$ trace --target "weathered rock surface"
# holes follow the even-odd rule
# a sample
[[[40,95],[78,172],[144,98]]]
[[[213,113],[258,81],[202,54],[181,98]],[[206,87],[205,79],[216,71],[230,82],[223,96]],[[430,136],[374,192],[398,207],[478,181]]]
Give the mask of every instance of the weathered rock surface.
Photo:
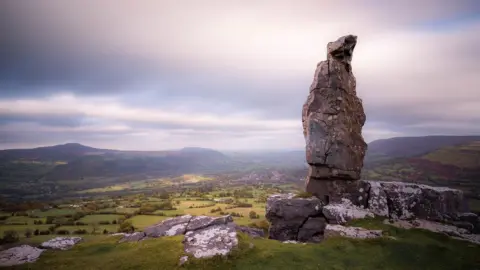
[[[322,217],[311,217],[307,219],[307,220],[299,230],[298,233],[297,240],[301,242],[312,242],[317,243],[322,241],[323,239],[323,233],[325,229],[326,225],[326,219]]]
[[[334,225],[328,224],[325,229],[324,237],[326,238],[342,236],[343,237],[363,239],[371,238],[375,238],[382,237],[382,231],[380,230],[368,230],[363,228],[357,227],[348,227],[340,225]]]
[[[270,223],[269,238],[282,241],[293,240],[298,240],[299,233],[302,228],[310,218],[321,217],[323,204],[322,201],[315,197],[309,198],[295,198],[295,194],[278,194],[270,196],[267,200],[266,211],[266,218]],[[318,227],[317,231],[313,232],[311,226],[309,228],[305,228],[305,232],[302,232],[302,239],[307,235],[317,235],[323,233],[323,227]]]
[[[190,231],[185,234],[184,245],[185,253],[192,254],[196,258],[206,258],[218,255],[227,255],[232,249],[238,245],[237,233],[234,226],[222,225],[214,225],[194,231]]]
[[[470,220],[470,222],[475,222],[475,218],[471,215],[470,219],[461,213],[467,212],[468,208],[462,191],[454,189],[442,187],[435,187],[423,185],[399,182],[358,181],[368,185],[369,193],[369,197],[368,204],[364,206],[377,215],[388,217],[392,219],[414,219],[416,218],[428,220],[444,222],[455,221],[463,221]],[[460,220],[461,215],[465,216],[464,220]]]
[[[190,220],[186,229],[186,231],[190,231],[202,229],[210,226],[217,225],[226,224],[230,222],[233,222],[233,218],[229,215],[221,217],[200,216],[196,216],[190,219]]]
[[[127,234],[123,234],[124,237],[118,241],[120,242],[118,243],[127,242],[137,242],[143,240],[146,236],[147,235],[143,232],[133,232],[135,233]]]
[[[401,228],[406,229],[413,229],[411,228],[423,229],[438,233],[442,233],[455,238],[471,242],[476,244],[480,244],[480,234],[471,234],[468,230],[454,226],[431,221],[423,220],[415,219],[417,220],[385,220],[384,223],[390,225]]]
[[[357,206],[353,205],[351,201],[347,199],[343,199],[341,203],[335,203],[327,205],[323,207],[323,214],[330,224],[344,224],[351,220],[356,219],[361,219],[369,217],[374,217],[373,213],[366,209],[361,208]]]
[[[182,256],[179,260],[179,266],[180,266],[186,263],[187,262],[189,257],[187,256]]]
[[[0,252],[0,267],[3,267],[17,265],[27,263],[35,262],[39,257],[44,250],[27,245],[21,245],[23,246],[14,247]]]
[[[57,237],[45,242],[43,242],[40,246],[41,248],[50,249],[68,250],[81,241],[82,241],[82,237]]]
[[[172,236],[176,235],[185,234],[186,230],[188,224],[192,218],[191,214],[178,217],[172,218],[167,219],[160,223],[149,227],[144,230],[147,237],[151,237]]]
[[[336,179],[343,180],[359,180],[367,145],[362,136],[361,131],[366,119],[361,101],[356,94],[356,81],[352,72],[351,63],[352,56],[357,40],[357,36],[349,35],[340,38],[334,42],[330,42],[327,46],[327,60],[318,64],[308,98],[303,107],[302,116],[303,129],[306,142],[306,160],[310,166],[306,189],[311,193],[323,198],[336,193],[329,189],[328,185],[322,187],[325,183],[316,183],[324,181],[331,182]]]
[[[227,255],[234,247],[238,245],[238,240],[236,230],[242,230],[247,231],[247,229],[238,226],[233,223],[233,219],[230,215],[219,217],[183,215],[178,217],[170,218],[150,227],[146,228],[144,232],[138,232],[130,234],[123,234],[124,238],[119,242],[134,242],[139,241],[147,237],[154,237],[172,236],[186,234],[183,241],[185,252],[192,255],[197,258],[204,258],[216,255]],[[259,232],[252,228],[249,228],[249,233],[254,234],[261,234],[263,237],[263,231]],[[187,256],[181,258],[179,264],[183,264],[188,260]]]

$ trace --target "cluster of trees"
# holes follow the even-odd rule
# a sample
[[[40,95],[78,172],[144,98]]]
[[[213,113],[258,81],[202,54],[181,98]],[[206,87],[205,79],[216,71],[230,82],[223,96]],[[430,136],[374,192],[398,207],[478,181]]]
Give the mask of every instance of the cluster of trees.
[[[0,238],[0,244],[5,244],[14,243],[18,241],[19,239],[19,235],[16,231],[12,230],[6,230],[8,231],[4,231],[4,234],[2,238]]]
[[[256,212],[252,210],[252,211],[249,212],[249,218],[252,219],[259,219],[260,217]]]
[[[194,205],[189,206],[189,208],[206,208],[215,206],[215,203],[210,203],[212,204],[205,204],[196,206]]]
[[[159,210],[176,210],[171,201],[165,201],[167,202],[163,202],[154,204],[150,203],[142,204],[138,212],[140,214],[151,214],[156,211]]]

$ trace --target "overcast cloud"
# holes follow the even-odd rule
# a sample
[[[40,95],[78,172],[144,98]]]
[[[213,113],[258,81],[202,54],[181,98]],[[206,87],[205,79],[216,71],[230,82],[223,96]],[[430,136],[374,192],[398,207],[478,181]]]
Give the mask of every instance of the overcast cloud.
[[[354,74],[357,78],[357,92],[363,101],[367,116],[364,136],[368,142],[380,138],[439,134],[452,135],[480,135],[480,5],[477,0],[356,1],[288,0],[267,1],[183,0],[136,1],[92,0],[73,1],[51,0],[25,1],[5,0],[0,2],[0,148],[19,148],[77,142],[96,147],[120,149],[156,150],[198,146],[221,149],[302,149],[304,144],[301,122],[301,108],[306,99],[317,63],[326,58],[326,43],[348,33],[359,36],[353,59]]]

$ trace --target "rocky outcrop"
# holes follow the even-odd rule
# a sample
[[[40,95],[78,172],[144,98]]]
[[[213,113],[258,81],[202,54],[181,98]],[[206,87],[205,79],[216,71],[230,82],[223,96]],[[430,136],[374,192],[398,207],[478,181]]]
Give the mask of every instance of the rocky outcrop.
[[[322,217],[322,209],[323,205],[322,201],[315,197],[307,198],[296,198],[294,194],[280,194],[271,196],[267,199],[266,210],[266,218],[270,223],[269,238],[282,241],[293,240],[297,241],[300,235],[303,241],[316,241],[315,236],[323,235],[323,228],[320,220],[310,218],[315,218]],[[312,223],[320,225],[317,227],[313,227]]]
[[[23,246],[14,247],[0,252],[0,267],[12,266],[27,263],[35,262],[40,256],[44,250],[27,245],[21,245]]]
[[[303,107],[302,116],[303,129],[306,142],[306,160],[310,167],[306,187],[307,191],[323,199],[336,194],[335,187],[336,180],[359,180],[367,145],[362,136],[361,131],[366,119],[361,101],[356,94],[356,81],[352,72],[351,63],[353,51],[356,45],[357,36],[349,35],[340,38],[334,42],[330,42],[327,46],[327,60],[319,63],[317,67],[307,100]]]
[[[444,225],[453,227],[464,232],[462,238],[477,239],[474,235],[480,231],[480,219],[476,214],[466,212],[467,208],[462,191],[448,188],[397,182],[380,182],[359,180],[349,188],[356,186],[358,190],[345,189],[339,194],[341,202],[335,202],[324,205],[322,201],[315,197],[309,198],[297,198],[292,194],[285,194],[273,195],[267,199],[266,216],[271,224],[269,232],[269,238],[284,241],[317,242],[322,241],[327,225],[343,225],[354,219],[372,218],[376,216],[386,217],[393,221],[400,220],[412,220],[417,219],[426,221],[440,222]],[[342,227],[332,227],[337,229]]]
[[[144,230],[146,236],[149,237],[155,237],[153,238],[164,236],[172,236],[176,235],[185,234],[186,230],[188,224],[192,218],[191,214],[178,217],[170,218],[165,220],[155,225],[149,227]]]
[[[369,217],[374,217],[374,214],[368,210],[359,207],[354,205],[351,201],[347,199],[343,199],[341,203],[335,203],[324,206],[322,211],[324,216],[328,220],[329,224],[344,224],[351,220],[356,219],[361,219]]]
[[[219,217],[185,215],[167,219],[155,225],[148,227],[142,232],[138,232],[130,234],[124,234],[120,242],[136,242],[144,239],[148,237],[156,238],[166,236],[185,235],[183,242],[184,244],[185,253],[190,254],[197,258],[205,258],[217,255],[227,255],[232,249],[238,245],[237,230],[245,232],[249,234],[263,236],[263,230],[256,230],[252,228],[248,229],[238,226],[233,223],[233,219],[230,215]],[[182,264],[186,262],[186,258],[184,262],[180,261]]]
[[[441,222],[464,221],[476,222],[474,214],[464,214],[468,209],[462,190],[440,187],[435,187],[424,185],[399,182],[390,182],[358,181],[366,184],[368,191],[368,203],[360,206],[367,208],[372,212],[379,216],[384,216],[393,219],[422,219]],[[463,216],[463,220],[459,219]]]
[[[328,224],[325,229],[325,233],[324,236],[327,240],[327,238],[342,236],[341,237],[355,238],[360,239],[377,238],[382,237],[382,231],[380,230],[368,230],[363,228],[357,227],[347,227],[340,225],[332,225]]]
[[[188,231],[186,234],[183,242],[185,253],[193,255],[196,258],[208,258],[217,255],[227,255],[232,249],[238,245],[237,233],[234,226],[222,225],[215,225],[193,231]]]
[[[81,241],[82,241],[82,237],[57,237],[45,242],[43,242],[40,246],[41,248],[50,249],[68,250]]]
[[[127,234],[119,234],[124,236],[123,237],[119,242],[119,243],[126,242],[137,242],[142,240],[146,238],[146,236],[145,232],[133,232],[135,233]],[[117,233],[116,235],[118,235]]]
[[[461,228],[454,226],[426,220],[398,220],[394,221],[390,220],[385,220],[384,223],[390,225],[401,228],[406,229],[412,229],[412,228],[428,230],[433,232],[445,234],[452,237],[462,240],[468,241],[476,244],[480,244],[480,234],[471,234],[467,229]]]

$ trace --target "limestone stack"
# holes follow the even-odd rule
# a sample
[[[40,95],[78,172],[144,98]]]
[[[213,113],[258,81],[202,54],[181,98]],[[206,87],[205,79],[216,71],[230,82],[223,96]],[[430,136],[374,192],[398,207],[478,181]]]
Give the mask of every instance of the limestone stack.
[[[306,142],[306,160],[310,167],[305,190],[328,202],[341,200],[341,193],[351,193],[352,186],[358,190],[355,180],[359,180],[367,146],[362,136],[362,128],[366,120],[362,102],[356,95],[356,80],[352,72],[352,56],[357,40],[357,36],[349,35],[340,38],[336,41],[327,44],[327,60],[318,64],[308,98],[303,107],[302,116],[303,129]]]

